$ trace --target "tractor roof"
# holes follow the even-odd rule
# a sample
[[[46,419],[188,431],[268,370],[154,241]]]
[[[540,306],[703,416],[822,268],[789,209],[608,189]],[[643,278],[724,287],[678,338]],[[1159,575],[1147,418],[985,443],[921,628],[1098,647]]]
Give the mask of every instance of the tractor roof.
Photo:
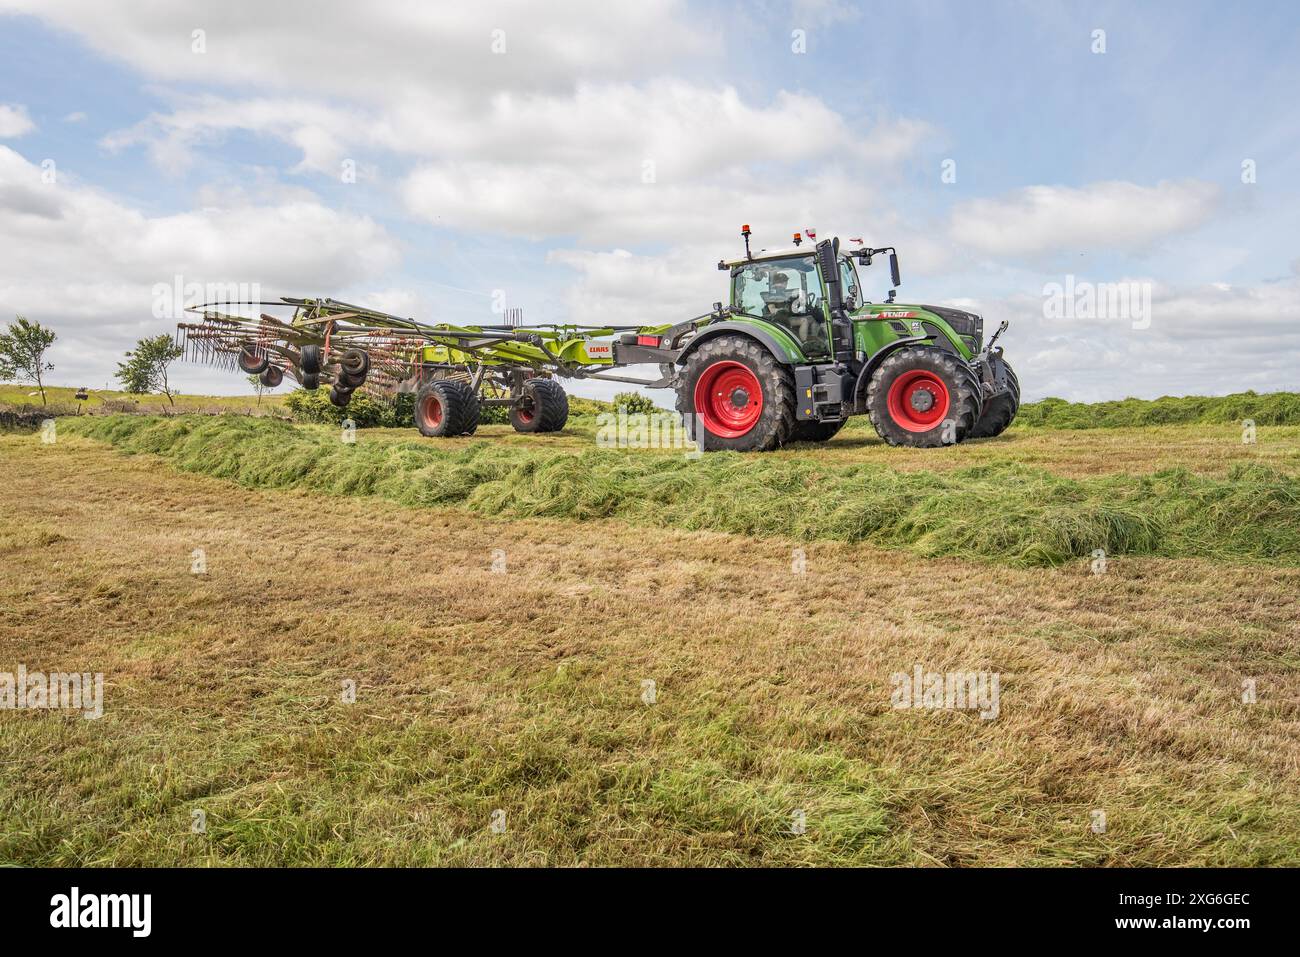
[[[765,249],[754,252],[751,260],[743,257],[721,260],[725,266],[731,268],[744,265],[749,262],[763,262],[781,258],[802,257],[809,257],[814,255],[815,245],[810,243],[804,246],[775,249]],[[841,249],[841,256],[850,251]]]
[[[774,259],[801,256],[813,256],[815,247],[810,246],[804,247],[791,247],[783,249],[768,250],[764,249],[754,252],[751,260],[743,257],[722,260],[729,267],[741,266],[749,262],[767,261]]]

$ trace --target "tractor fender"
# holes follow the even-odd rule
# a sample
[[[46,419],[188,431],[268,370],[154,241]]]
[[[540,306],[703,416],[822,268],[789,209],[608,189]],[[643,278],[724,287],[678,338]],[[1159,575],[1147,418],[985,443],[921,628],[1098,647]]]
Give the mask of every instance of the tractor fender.
[[[913,345],[932,342],[934,336],[924,335],[897,339],[884,346],[870,358],[859,373],[854,388],[853,395],[854,407],[861,412],[865,407],[865,396],[867,385],[876,368],[893,352],[901,348]]]
[[[705,342],[723,335],[736,334],[746,336],[760,343],[782,364],[792,364],[804,361],[797,351],[792,357],[792,346],[782,343],[778,337],[764,328],[746,323],[734,322],[722,322],[709,324],[705,329],[695,335],[674,360],[678,365],[683,364],[692,352]]]

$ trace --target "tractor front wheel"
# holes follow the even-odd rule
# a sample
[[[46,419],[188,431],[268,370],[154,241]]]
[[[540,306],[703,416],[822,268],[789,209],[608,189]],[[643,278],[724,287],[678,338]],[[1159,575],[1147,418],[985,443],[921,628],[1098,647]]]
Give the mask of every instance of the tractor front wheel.
[[[414,422],[421,434],[428,437],[452,436],[471,433],[477,428],[480,412],[478,397],[467,383],[448,379],[439,379],[429,383],[420,390],[416,397],[414,411]]]
[[[889,444],[928,448],[959,443],[970,435],[982,412],[979,381],[973,370],[952,353],[933,346],[902,347],[889,355],[873,373],[868,387],[866,403],[869,416],[880,437]]]
[[[569,411],[567,394],[560,384],[550,379],[533,378],[525,381],[521,392],[515,404],[510,407],[509,416],[511,424],[516,431],[524,433],[554,432],[562,429],[567,422]]]
[[[720,336],[704,343],[687,358],[680,380],[677,396],[677,410],[682,413],[691,437],[705,450],[766,451],[779,447],[792,439],[795,426],[794,382],[791,374],[761,343],[744,336]]]

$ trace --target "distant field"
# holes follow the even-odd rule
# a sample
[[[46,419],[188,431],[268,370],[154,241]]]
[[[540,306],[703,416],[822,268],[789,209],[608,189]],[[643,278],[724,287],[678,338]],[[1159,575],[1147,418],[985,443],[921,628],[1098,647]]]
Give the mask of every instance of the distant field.
[[[266,393],[259,404],[257,396],[222,396],[174,395],[174,407],[163,395],[136,395],[110,390],[91,390],[86,401],[80,403],[75,399],[76,388],[46,386],[47,404],[61,411],[73,411],[79,406],[85,411],[100,412],[105,402],[114,403],[128,403],[143,413],[166,413],[173,409],[187,411],[213,411],[263,413],[282,407],[288,388]],[[41,404],[41,395],[32,385],[0,384],[0,405],[20,406]]]
[[[339,459],[334,429],[232,418],[68,420],[51,446],[29,432],[0,437],[0,667],[104,672],[105,717],[0,710],[0,861],[27,865],[446,864],[1300,865],[1300,644],[1300,569],[1292,552],[1267,560],[1247,539],[1293,532],[1296,430],[1261,430],[1254,450],[1218,426],[1080,436],[1102,467],[1040,430],[913,456],[856,435],[771,456],[715,456],[674,469],[664,453],[602,452],[626,471],[598,463],[586,431],[524,440],[487,427],[481,439],[438,443],[396,430],[366,433]],[[1049,568],[931,554],[916,541],[893,549],[816,537],[816,525],[859,500],[927,508],[905,490],[908,480],[997,508],[1023,497],[1035,503],[1019,524],[1090,502],[1129,521],[1126,497],[1189,501],[1152,516],[1184,530],[1223,511],[1248,529],[1234,558],[1154,557],[1115,551],[1102,575],[1083,557]],[[891,675],[914,668],[1000,673],[999,715],[891,708]],[[810,536],[717,529],[758,491],[808,520]],[[585,474],[596,467],[601,482],[676,502],[664,525],[637,511],[605,518]],[[1115,463],[1164,461],[1186,470],[1177,481],[1141,475],[1104,485]],[[721,486],[706,509],[685,511],[690,469]],[[1234,549],[1185,537],[1178,548],[1213,553]],[[929,505],[945,521],[978,513]],[[340,699],[344,682],[356,682],[355,704]],[[207,573],[190,573],[200,547]],[[428,499],[397,500],[413,487]]]

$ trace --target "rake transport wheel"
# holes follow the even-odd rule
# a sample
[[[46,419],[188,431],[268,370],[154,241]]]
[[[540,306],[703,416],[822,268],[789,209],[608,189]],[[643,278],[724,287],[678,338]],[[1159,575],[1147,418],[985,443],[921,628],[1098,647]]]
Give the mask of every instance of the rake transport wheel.
[[[563,428],[567,421],[569,411],[567,394],[560,384],[550,379],[534,378],[525,381],[518,402],[510,407],[509,416],[511,424],[516,431],[526,433],[554,432]]]
[[[467,383],[448,379],[438,379],[427,384],[417,393],[414,410],[414,422],[421,434],[428,437],[452,436],[471,433],[477,428],[480,412],[478,397]]]
[[[999,356],[992,360],[995,366],[995,374],[1005,371],[1007,390],[985,400],[983,411],[969,437],[974,438],[987,438],[999,435],[1011,424],[1017,414],[1020,402],[1020,385],[1011,365]]]
[[[275,366],[268,366],[260,375],[260,380],[263,386],[273,389],[279,386],[283,380],[283,370]]]
[[[339,360],[340,369],[359,384],[365,379],[370,367],[369,355],[361,349],[347,349]]]
[[[951,353],[935,347],[904,347],[890,354],[873,373],[867,390],[867,409],[876,431],[887,444],[929,448],[961,442],[969,436],[982,411],[978,379],[968,365]]]
[[[308,373],[304,372],[301,378],[300,383],[304,389],[315,391],[319,386],[319,373]]]
[[[266,371],[269,366],[269,360],[257,353],[252,346],[244,346],[240,351],[238,358],[238,367],[248,375],[259,375]]]
[[[352,388],[341,387],[337,382],[331,389],[329,395],[329,401],[335,406],[344,410],[349,405],[352,394]]]
[[[676,404],[677,411],[683,414],[689,433],[705,450],[768,451],[792,440],[795,427],[795,401],[792,375],[762,345],[745,336],[720,336],[704,343],[688,357],[681,375]]]
[[[842,429],[847,421],[843,420],[833,422],[799,421],[794,422],[793,430],[789,442],[825,442],[830,440]]]
[[[304,375],[319,375],[322,367],[322,347],[315,345],[304,345],[300,353],[300,367]]]

